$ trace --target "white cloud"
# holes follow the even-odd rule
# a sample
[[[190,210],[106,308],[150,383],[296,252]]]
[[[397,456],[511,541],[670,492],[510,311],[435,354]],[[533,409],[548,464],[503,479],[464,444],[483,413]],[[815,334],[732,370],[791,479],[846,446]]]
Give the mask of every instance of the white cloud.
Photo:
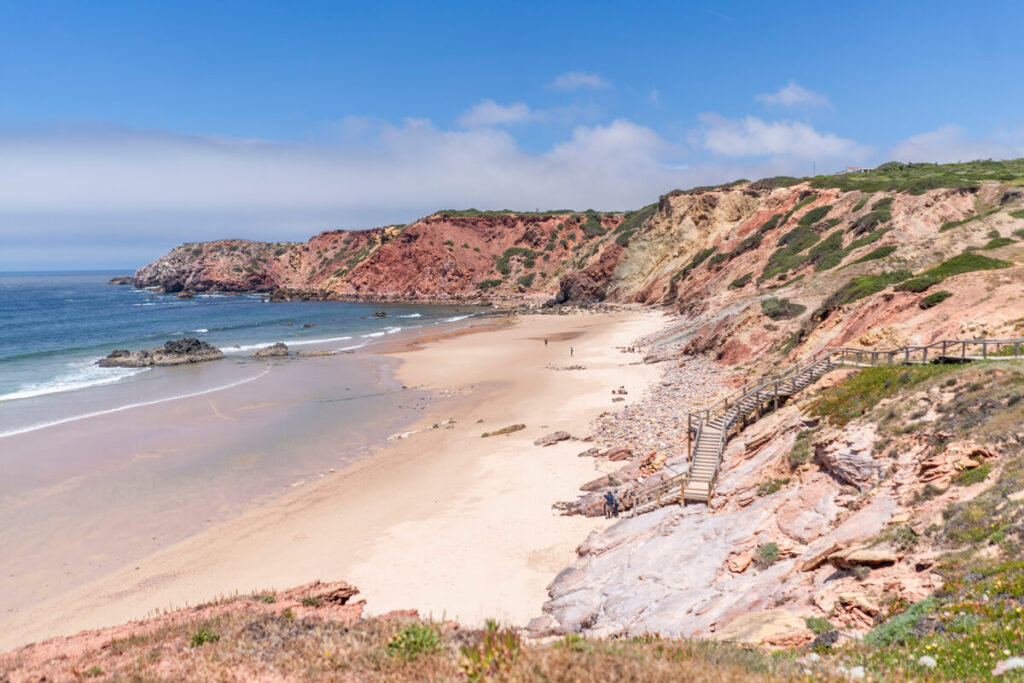
[[[353,118],[338,125],[343,142],[333,145],[309,145],[125,130],[89,130],[0,133],[0,245],[0,270],[60,263],[67,266],[145,264],[177,243],[231,237],[301,241],[321,230],[334,227],[371,227],[392,222],[407,222],[441,208],[592,208],[603,210],[640,207],[670,189],[696,184],[693,171],[681,172],[662,164],[666,156],[678,152],[653,130],[622,119],[605,125],[577,126],[569,137],[541,153],[527,152],[505,129],[488,127],[459,130],[441,130],[428,120],[410,119],[398,124]]]
[[[731,157],[758,156],[776,156],[812,159],[858,159],[867,156],[871,150],[849,139],[843,138],[829,132],[819,132],[807,123],[788,121],[767,121],[751,116],[740,119],[728,119],[715,114],[704,114],[699,117],[703,125],[691,134],[690,139],[694,145],[708,150],[716,155]]]
[[[490,99],[485,99],[471,107],[459,117],[458,124],[464,127],[476,127],[497,126],[525,122],[540,116],[538,112],[533,112],[526,104],[517,102],[506,105],[501,105]]]
[[[889,159],[907,162],[929,162],[946,163],[979,159],[1006,159],[1024,156],[1024,147],[997,141],[965,139],[965,132],[957,125],[947,124],[935,130],[915,135],[897,144],[889,153]]]
[[[769,106],[790,107],[828,107],[832,105],[826,96],[807,89],[797,84],[792,80],[787,85],[774,93],[767,93],[755,95],[755,99]]]
[[[559,90],[570,91],[583,88],[592,89],[602,89],[610,87],[611,83],[597,74],[584,72],[570,71],[559,76],[547,85],[548,88]]]

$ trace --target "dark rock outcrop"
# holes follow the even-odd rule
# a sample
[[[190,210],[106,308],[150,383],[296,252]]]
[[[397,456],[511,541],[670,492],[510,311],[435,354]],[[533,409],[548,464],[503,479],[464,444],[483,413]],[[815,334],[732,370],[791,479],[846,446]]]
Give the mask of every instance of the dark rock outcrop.
[[[155,366],[166,366],[200,362],[219,359],[224,355],[221,350],[207,343],[192,337],[184,337],[178,340],[167,341],[163,347],[150,350],[130,351],[125,349],[115,350],[107,357],[96,362],[101,367],[126,367],[133,368]]]
[[[279,342],[272,345],[257,350],[253,355],[253,357],[260,358],[283,357],[290,355],[286,344]]]

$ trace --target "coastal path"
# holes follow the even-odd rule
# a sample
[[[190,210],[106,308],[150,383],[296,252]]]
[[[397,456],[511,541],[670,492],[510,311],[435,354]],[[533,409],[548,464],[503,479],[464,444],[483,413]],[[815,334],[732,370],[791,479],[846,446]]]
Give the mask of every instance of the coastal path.
[[[936,363],[954,363],[1021,358],[1024,353],[1024,338],[1003,339],[940,340],[924,346],[906,346],[891,350],[871,350],[843,347],[827,347],[782,370],[751,381],[704,410],[688,413],[688,432],[690,440],[690,450],[687,471],[637,491],[629,502],[633,516],[673,503],[684,504],[691,501],[709,503],[714,494],[725,448],[730,438],[759,417],[778,408],[780,404],[831,370],[843,367],[864,368],[868,367]]]

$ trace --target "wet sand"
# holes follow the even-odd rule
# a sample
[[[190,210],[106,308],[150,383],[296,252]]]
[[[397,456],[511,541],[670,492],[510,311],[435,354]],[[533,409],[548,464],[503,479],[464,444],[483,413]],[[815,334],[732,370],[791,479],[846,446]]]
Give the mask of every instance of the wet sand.
[[[558,516],[551,504],[575,497],[579,485],[598,475],[592,460],[575,456],[588,446],[571,440],[548,448],[535,447],[532,440],[559,429],[584,437],[594,416],[612,407],[610,389],[626,385],[631,403],[657,374],[656,367],[636,364],[638,357],[615,349],[657,329],[663,319],[654,312],[631,312],[599,315],[523,317],[514,325],[485,333],[395,343],[389,357],[401,360],[396,379],[409,387],[432,391],[433,401],[411,429],[423,429],[333,473],[312,469],[305,483],[265,504],[223,513],[226,518],[185,539],[160,548],[92,582],[69,588],[57,587],[17,612],[0,615],[0,649],[50,636],[126,621],[164,608],[198,603],[220,595],[289,587],[316,579],[348,581],[360,587],[371,613],[410,608],[475,624],[492,617],[520,625],[539,614],[548,582],[574,558],[574,548],[605,520]],[[333,448],[338,435],[323,416],[298,428],[287,418],[248,435],[257,442],[278,430],[306,433],[313,450]],[[151,424],[133,415],[142,431],[170,450],[182,444],[163,431],[166,415],[153,415]],[[481,438],[482,433],[518,422],[528,427],[509,436]],[[586,370],[556,371],[551,366],[586,365]],[[285,384],[302,387],[312,380],[293,377]],[[380,406],[366,421],[369,425],[385,414]],[[338,358],[297,360],[296,366]],[[288,394],[279,375],[271,385]],[[456,420],[450,427],[430,428],[448,419]],[[208,404],[209,420],[219,419]],[[238,425],[243,434],[252,426]]]

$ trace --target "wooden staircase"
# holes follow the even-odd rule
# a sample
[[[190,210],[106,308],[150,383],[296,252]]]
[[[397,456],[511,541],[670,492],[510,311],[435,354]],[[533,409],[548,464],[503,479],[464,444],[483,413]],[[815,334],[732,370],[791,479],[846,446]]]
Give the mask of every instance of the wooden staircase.
[[[728,440],[745,426],[767,412],[778,408],[779,404],[806,387],[831,370],[840,367],[866,367],[936,363],[959,363],[983,360],[1003,360],[1022,357],[1024,338],[1003,340],[991,339],[956,340],[941,340],[925,346],[908,346],[886,351],[878,351],[841,347],[828,347],[776,373],[751,381],[703,411],[688,414],[688,432],[691,440],[687,470],[638,491],[624,502],[634,516],[673,503],[685,504],[690,501],[709,503],[714,494],[723,454]]]

